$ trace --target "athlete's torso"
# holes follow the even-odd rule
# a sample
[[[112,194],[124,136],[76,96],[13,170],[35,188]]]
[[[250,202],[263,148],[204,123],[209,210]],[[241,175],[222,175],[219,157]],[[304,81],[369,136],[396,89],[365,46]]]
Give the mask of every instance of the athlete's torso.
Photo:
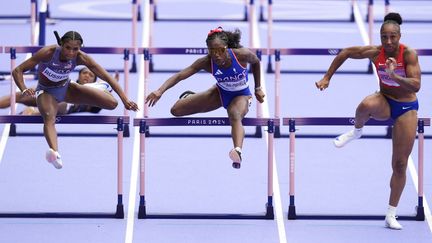
[[[385,52],[383,48],[382,47],[378,56],[375,60],[374,62],[380,82],[380,87],[383,88],[390,87],[395,88],[399,88],[400,86],[397,82],[390,78],[390,77],[385,70],[386,68],[386,61],[388,57],[385,56]],[[397,57],[396,58],[397,66],[395,70],[396,74],[402,77],[406,77],[405,66],[405,64],[403,56],[405,48],[404,44],[400,44],[399,47],[399,52]]]
[[[220,67],[211,60],[212,69],[211,73],[215,78],[219,87],[227,91],[237,91],[242,90],[248,87],[248,72],[247,67],[242,66],[237,59],[237,58],[232,49],[228,49],[229,54],[231,58],[232,63],[230,67],[226,68]]]
[[[69,79],[69,75],[71,71],[73,71],[76,66],[76,59],[69,60],[64,62],[65,61],[60,61],[61,47],[56,47],[51,59],[47,62],[42,62],[38,64],[38,71],[39,75],[42,75],[45,79],[55,83],[58,83]]]

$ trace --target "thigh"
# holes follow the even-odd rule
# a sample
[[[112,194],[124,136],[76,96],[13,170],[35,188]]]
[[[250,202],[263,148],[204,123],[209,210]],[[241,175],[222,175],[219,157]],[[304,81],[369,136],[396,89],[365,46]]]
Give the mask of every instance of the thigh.
[[[248,112],[249,110],[249,100],[252,98],[249,96],[240,95],[242,96],[238,96],[233,99],[227,109],[228,113],[229,116],[236,115],[240,115],[242,119]]]
[[[54,96],[46,92],[44,92],[37,97],[37,105],[40,113],[44,118],[49,117],[54,117],[57,115],[58,107],[58,103]]]
[[[397,118],[393,126],[392,132],[393,154],[394,159],[402,160],[406,160],[412,151],[413,145],[416,137],[417,121],[418,121],[417,116],[417,110],[410,110],[401,116]]]
[[[212,87],[205,91],[201,92],[191,95],[186,98],[178,100],[175,104],[176,109],[183,111],[181,113],[190,114],[213,111],[221,107],[221,102],[219,92],[216,86],[212,86]]]
[[[91,87],[87,87],[84,85],[80,85],[75,83],[71,83],[67,91],[65,99],[66,103],[81,104],[99,106],[103,104],[108,100],[112,99],[112,95],[110,93],[97,89]]]
[[[359,106],[359,110],[360,109],[362,108],[367,110],[371,117],[377,120],[385,120],[389,119],[391,114],[390,107],[384,95],[379,92],[375,93],[370,95],[364,98]]]

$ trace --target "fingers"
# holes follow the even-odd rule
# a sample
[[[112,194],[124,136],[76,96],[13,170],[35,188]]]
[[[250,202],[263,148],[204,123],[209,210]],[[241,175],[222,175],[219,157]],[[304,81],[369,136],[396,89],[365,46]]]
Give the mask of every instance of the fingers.
[[[319,82],[315,82],[316,87],[321,91],[322,91],[328,87],[327,85],[323,84],[322,84]]]
[[[129,110],[137,111],[139,110],[138,106],[135,102],[129,101],[125,106],[126,109]]]

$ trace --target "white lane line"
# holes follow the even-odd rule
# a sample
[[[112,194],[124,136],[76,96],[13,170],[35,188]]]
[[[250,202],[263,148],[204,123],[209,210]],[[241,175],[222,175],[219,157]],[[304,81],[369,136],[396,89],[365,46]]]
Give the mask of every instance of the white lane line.
[[[369,42],[370,44],[369,39],[364,22],[363,22],[361,14],[358,6],[356,2],[354,0],[354,12],[355,20],[360,31],[364,44],[367,45]],[[409,156],[408,163],[408,169],[410,174],[417,193],[418,193],[418,174],[414,165],[414,160],[413,162],[412,156]],[[432,218],[430,208],[426,199],[426,195],[423,195],[423,201],[424,211],[427,223],[428,223],[429,229],[432,233]],[[373,65],[373,71],[374,69],[375,76],[379,83],[378,77],[376,73],[375,67]]]
[[[133,155],[131,167],[130,182],[128,204],[128,209],[126,217],[127,222],[125,236],[125,243],[133,243],[133,238],[134,228],[135,212],[137,193],[137,188],[139,165],[139,141],[140,135],[138,127],[134,127]],[[143,16],[147,16],[146,19],[143,19],[142,29],[142,42],[141,46],[145,47],[149,46],[149,38],[150,22],[151,22],[149,18],[150,14],[150,6],[146,0],[144,6],[144,11]],[[144,96],[141,94],[144,94],[144,65],[142,65],[143,60],[140,59],[139,69],[138,76],[139,74],[138,89],[138,99],[137,104],[144,104]],[[143,113],[144,107],[142,107],[136,117],[143,117]]]
[[[275,153],[273,151],[273,156],[274,160],[273,165],[273,196],[275,216],[278,228],[279,242],[282,243],[286,243],[287,239],[286,234],[284,222],[284,216],[282,207],[282,203],[280,190],[277,166]],[[258,49],[261,45],[260,43],[259,30],[256,18],[252,23],[253,33],[253,43],[255,43]],[[269,110],[269,104],[267,98],[262,105],[263,113],[263,117],[270,117]],[[266,91],[266,82],[265,75],[261,75],[261,85],[264,91]],[[265,74],[264,68],[261,64],[261,74]],[[267,144],[268,146],[268,137],[264,135]]]

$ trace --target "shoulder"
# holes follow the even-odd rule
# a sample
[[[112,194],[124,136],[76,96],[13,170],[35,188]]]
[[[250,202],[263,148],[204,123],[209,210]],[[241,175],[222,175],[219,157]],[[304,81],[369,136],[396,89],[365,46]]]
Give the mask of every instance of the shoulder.
[[[243,48],[233,48],[230,50],[234,51],[232,52],[238,56],[243,56],[241,55],[246,56],[255,55],[250,49],[242,47]]]
[[[404,46],[404,51],[403,53],[404,61],[410,63],[414,62],[418,62],[418,55],[416,50],[405,45]]]
[[[197,68],[202,69],[206,67],[211,65],[211,57],[208,55],[201,57],[196,60],[196,61],[191,65]]]
[[[417,55],[417,51],[415,49],[408,47],[410,46],[404,45],[403,44],[404,48],[404,55]]]
[[[36,52],[34,56],[38,58],[46,59],[47,58],[51,58],[55,51],[58,46],[56,45],[49,45],[51,46],[46,46],[42,48],[38,51]]]
[[[88,66],[92,64],[93,60],[88,54],[80,50],[79,49],[77,56],[77,64],[84,65]]]
[[[239,61],[250,62],[254,61],[259,60],[255,53],[250,50],[251,49],[245,48],[237,48],[235,49],[231,49],[236,56]]]

